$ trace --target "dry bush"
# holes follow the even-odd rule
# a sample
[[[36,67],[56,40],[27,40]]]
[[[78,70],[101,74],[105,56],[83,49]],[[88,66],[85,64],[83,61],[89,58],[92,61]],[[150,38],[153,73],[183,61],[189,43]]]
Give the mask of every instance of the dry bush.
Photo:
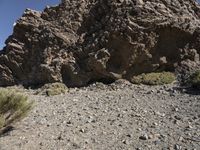
[[[39,89],[38,93],[40,93],[44,94],[48,96],[52,96],[56,95],[65,94],[65,92],[69,89],[64,85],[66,84],[60,83],[48,83],[50,84],[46,84],[40,89]]]
[[[176,80],[176,78],[174,74],[170,72],[161,72],[159,73],[149,73],[143,74],[136,76],[132,77],[131,82],[135,84],[139,84],[154,85],[158,85],[169,84]]]
[[[200,88],[200,70],[195,71],[193,74],[191,74],[189,79],[188,82],[190,85],[196,88]]]
[[[26,116],[33,106],[33,102],[28,101],[28,97],[22,94],[15,91],[16,90],[0,89],[0,134],[1,134],[10,126],[24,118]]]

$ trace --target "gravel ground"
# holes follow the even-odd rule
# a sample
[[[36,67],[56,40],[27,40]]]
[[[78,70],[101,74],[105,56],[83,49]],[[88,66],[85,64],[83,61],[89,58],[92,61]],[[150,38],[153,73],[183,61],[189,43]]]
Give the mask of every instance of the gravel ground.
[[[29,90],[28,93],[35,102],[35,107],[26,119],[16,125],[16,129],[1,137],[0,138],[0,150],[71,150],[75,149],[96,150],[200,150],[200,96],[197,94],[188,94],[183,90],[178,89],[176,85],[154,86],[133,85],[126,81],[121,80],[109,85],[105,85],[100,83],[96,83],[84,88],[72,88],[64,95],[49,97],[41,95],[34,95],[34,91]]]

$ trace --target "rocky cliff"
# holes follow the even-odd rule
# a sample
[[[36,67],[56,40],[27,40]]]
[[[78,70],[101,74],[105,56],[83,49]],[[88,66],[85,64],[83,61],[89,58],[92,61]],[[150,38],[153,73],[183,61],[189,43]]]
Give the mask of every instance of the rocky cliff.
[[[21,18],[17,21],[12,34],[6,41],[6,46],[0,53],[0,86],[5,86],[17,84],[30,85],[36,85],[54,82],[63,82],[69,86],[83,86],[94,81],[100,81],[108,83],[120,78],[124,78],[130,80],[132,76],[145,72],[166,71],[174,71],[184,73],[198,67],[200,50],[200,5],[194,0],[98,0],[62,0],[60,5],[52,7],[47,7],[43,12],[39,12],[27,9]]]

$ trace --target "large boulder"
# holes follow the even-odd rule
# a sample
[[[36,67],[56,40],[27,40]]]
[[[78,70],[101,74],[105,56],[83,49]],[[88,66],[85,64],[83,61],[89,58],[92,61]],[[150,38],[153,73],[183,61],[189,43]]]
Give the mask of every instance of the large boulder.
[[[174,71],[183,72],[184,68],[194,68],[199,63],[200,45],[200,5],[194,0],[99,0],[62,0],[60,5],[52,7],[47,7],[43,12],[39,12],[28,9],[24,12],[23,16],[17,21],[12,34],[6,41],[6,46],[0,53],[0,86],[5,86],[17,84],[30,85],[37,85],[55,82],[63,82],[68,86],[83,86],[94,81],[100,81],[108,83],[120,78],[131,80],[132,76],[147,72],[162,71]]]

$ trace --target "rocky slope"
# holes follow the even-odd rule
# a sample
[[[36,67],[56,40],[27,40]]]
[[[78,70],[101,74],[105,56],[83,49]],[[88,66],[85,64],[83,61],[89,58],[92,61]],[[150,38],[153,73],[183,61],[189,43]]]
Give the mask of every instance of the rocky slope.
[[[82,86],[95,81],[100,81],[108,83],[120,78],[124,78],[130,80],[132,76],[145,72],[160,71],[164,70],[182,72],[187,72],[198,66],[200,49],[200,15],[200,7],[195,0],[94,0],[62,0],[60,5],[53,7],[47,7],[43,12],[39,12],[27,9],[21,18],[17,21],[12,35],[6,41],[6,46],[0,53],[0,86],[4,86],[17,84],[30,85],[37,85],[46,83],[59,81],[64,83],[69,86]]]

